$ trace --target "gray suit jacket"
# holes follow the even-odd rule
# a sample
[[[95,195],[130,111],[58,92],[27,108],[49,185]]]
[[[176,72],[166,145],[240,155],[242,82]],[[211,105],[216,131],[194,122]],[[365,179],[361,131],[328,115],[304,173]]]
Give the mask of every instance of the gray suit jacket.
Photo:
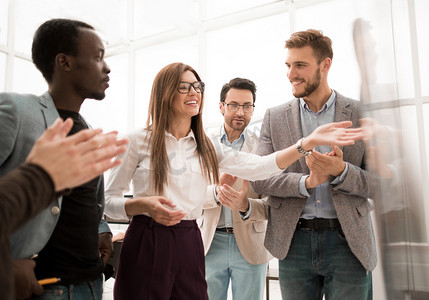
[[[41,96],[17,94],[13,93],[0,93],[0,176],[5,174],[14,169],[23,163],[38,137],[59,117],[58,113],[52,98],[47,91]],[[14,258],[26,258],[41,251],[48,241],[55,227],[59,217],[61,209],[61,197],[60,197],[22,227],[12,234],[10,241],[11,250]],[[96,196],[99,207],[99,216],[101,220],[104,205],[104,190],[103,177],[101,176],[99,182],[99,188]],[[99,233],[106,232],[111,232],[106,222],[102,220],[99,227]]]
[[[59,116],[50,94],[47,92],[39,97],[29,94],[25,95],[12,93],[0,93],[0,136],[0,176],[5,174],[14,169],[24,162],[35,141]],[[47,242],[55,226],[59,216],[59,209],[61,206],[61,198],[50,204],[48,208],[44,210],[29,222],[22,227],[11,236],[11,243],[12,253],[15,258],[26,258],[40,251]]]
[[[331,185],[331,193],[333,201],[341,226],[351,250],[367,270],[373,270],[377,262],[376,248],[370,213],[373,208],[368,199],[371,192],[367,173],[365,169],[365,147],[363,141],[358,141],[353,145],[342,147],[345,162],[350,166],[343,182],[337,185]],[[301,158],[286,169],[281,175],[265,180],[252,183],[254,190],[259,194],[269,195],[267,202],[269,206],[268,219],[268,225],[265,240],[265,247],[276,257],[282,260],[286,257],[299,219],[306,203],[306,198],[299,193],[299,181],[302,175],[309,174],[309,169],[305,162],[305,158]],[[299,99],[294,99],[287,103],[267,110],[263,121],[257,154],[266,155],[293,145],[302,137],[299,106]],[[335,122],[349,120],[353,122],[353,127],[358,127],[360,117],[359,102],[345,97],[336,92]]]

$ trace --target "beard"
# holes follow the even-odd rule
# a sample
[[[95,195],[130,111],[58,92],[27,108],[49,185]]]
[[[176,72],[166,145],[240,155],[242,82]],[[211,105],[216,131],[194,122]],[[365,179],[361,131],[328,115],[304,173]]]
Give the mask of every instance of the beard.
[[[313,93],[320,85],[321,79],[320,70],[320,66],[316,71],[316,72],[315,76],[308,81],[305,86],[304,89],[301,93],[297,91],[293,91],[293,95],[297,98],[302,98],[307,97]]]

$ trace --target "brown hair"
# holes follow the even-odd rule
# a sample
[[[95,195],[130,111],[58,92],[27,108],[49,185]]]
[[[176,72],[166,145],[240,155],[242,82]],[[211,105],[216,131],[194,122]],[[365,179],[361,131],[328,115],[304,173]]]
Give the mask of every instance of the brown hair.
[[[253,104],[255,103],[256,99],[256,86],[253,81],[249,80],[250,79],[238,78],[234,78],[227,83],[223,85],[220,95],[220,100],[221,102],[225,102],[226,96],[230,89],[232,88],[244,90],[248,90],[252,93],[253,99]]]
[[[328,37],[323,35],[322,31],[317,30],[313,29],[309,29],[305,31],[301,31],[293,33],[290,38],[286,41],[285,48],[289,49],[292,48],[301,48],[307,46],[311,47],[315,56],[318,60],[318,63],[321,63],[327,56],[332,60],[333,56],[332,43],[331,39]]]
[[[149,144],[151,148],[151,169],[154,170],[152,179],[155,185],[156,192],[163,194],[165,184],[168,184],[167,179],[167,173],[170,167],[165,144],[165,131],[169,129],[172,112],[172,103],[180,83],[183,73],[190,70],[200,82],[201,80],[197,72],[191,67],[182,63],[173,63],[168,65],[159,71],[154,80],[151,93],[149,107],[149,113],[147,121],[147,128],[152,130],[149,140]],[[204,131],[202,120],[202,113],[204,101],[204,90],[201,95],[201,102],[198,114],[191,118],[191,129],[193,132],[197,143],[196,153],[199,157],[200,164],[202,168],[203,175],[208,177],[209,181],[217,184],[219,181],[219,170],[217,157],[214,146],[206,135]]]

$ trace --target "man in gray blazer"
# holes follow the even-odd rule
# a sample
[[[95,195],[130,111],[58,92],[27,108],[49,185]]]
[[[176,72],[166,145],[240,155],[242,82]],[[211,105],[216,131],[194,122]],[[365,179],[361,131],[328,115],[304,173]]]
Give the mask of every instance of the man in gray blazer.
[[[88,127],[79,113],[80,106],[86,98],[101,100],[105,97],[105,91],[108,87],[110,69],[104,60],[104,44],[91,25],[78,21],[65,19],[54,19],[46,22],[39,27],[34,36],[32,48],[33,61],[48,83],[48,91],[41,96],[6,93],[0,94],[0,170],[0,175],[4,175],[23,163],[35,141],[59,116],[73,119],[74,123],[70,135]],[[37,253],[35,275],[40,279],[48,277],[60,277],[62,285],[50,286],[57,293],[68,295],[70,286],[83,286],[81,297],[85,299],[101,299],[102,290],[100,277],[107,259],[112,255],[113,249],[110,231],[106,223],[100,223],[104,206],[104,194],[103,177],[99,176],[73,190],[57,200],[11,236],[10,242],[13,258],[26,259]],[[76,293],[81,288],[74,287],[70,293]],[[42,298],[47,300],[48,294],[44,294]]]
[[[316,127],[329,122],[351,120],[354,127],[358,127],[360,118],[359,103],[343,96],[329,87],[327,79],[333,56],[331,40],[319,31],[311,30],[293,33],[291,38],[286,41],[287,55],[286,59],[287,75],[291,83],[293,93],[296,98],[287,103],[267,110],[263,121],[257,154],[267,155],[277,150],[285,148],[296,143],[297,151],[303,154],[302,158],[288,167],[281,175],[262,181],[251,184],[258,194],[268,194],[268,226],[264,245],[279,261],[279,273],[282,299],[322,299],[323,295],[328,299],[372,299],[372,282],[371,271],[375,268],[377,260],[375,242],[370,215],[372,207],[368,199],[370,191],[367,173],[365,169],[365,148],[362,141],[358,141],[353,145],[341,147],[316,147],[316,149],[303,149],[302,142]]]

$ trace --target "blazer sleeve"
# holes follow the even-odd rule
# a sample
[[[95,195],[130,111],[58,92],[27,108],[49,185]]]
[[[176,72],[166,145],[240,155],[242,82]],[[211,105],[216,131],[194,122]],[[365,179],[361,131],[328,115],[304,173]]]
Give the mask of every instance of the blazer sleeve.
[[[260,199],[258,198],[249,198],[252,208],[249,218],[244,221],[249,221],[251,222],[267,220],[268,218],[268,210],[267,197],[265,197]]]
[[[57,199],[57,195],[54,189],[54,185],[48,173],[38,166],[33,164],[24,164],[6,175],[0,178],[0,240],[4,241],[16,230],[45,208],[52,202]]]
[[[364,162],[361,166],[357,166],[347,162],[348,164],[348,170],[343,182],[333,186],[333,190],[334,190],[343,194],[349,195],[353,195],[366,198],[371,198],[374,196],[372,187],[370,183],[369,173],[365,169],[364,170],[365,166]],[[366,160],[364,156],[363,162]]]
[[[307,198],[299,193],[299,180],[305,173],[299,173],[289,172],[287,168],[283,173],[264,180],[254,181],[250,183],[256,193],[285,198],[288,197],[296,197]],[[262,125],[259,139],[259,143],[256,154],[263,156],[268,155],[274,152],[275,153],[272,140],[272,126],[270,109],[268,109],[265,114]]]
[[[11,99],[9,95],[2,93],[4,94],[0,94],[0,153],[0,166],[4,163],[12,152],[14,147],[18,132],[19,124],[19,119],[18,108],[15,102]]]
[[[215,185],[209,185],[207,188],[205,200],[203,204],[203,209],[211,209],[216,208],[220,206],[220,203],[217,202],[214,195],[214,189]]]

